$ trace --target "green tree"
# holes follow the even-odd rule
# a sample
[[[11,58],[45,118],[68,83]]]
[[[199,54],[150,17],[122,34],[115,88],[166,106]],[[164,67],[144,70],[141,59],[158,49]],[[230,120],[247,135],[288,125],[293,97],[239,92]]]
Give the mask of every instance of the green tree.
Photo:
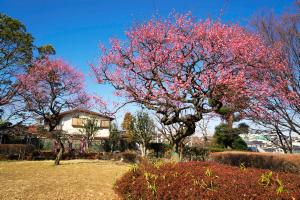
[[[121,138],[120,133],[120,131],[119,131],[116,123],[112,123],[110,127],[110,133],[109,138],[110,148],[112,152],[118,149],[119,143]]]
[[[214,139],[214,143],[219,147],[224,148],[228,148],[242,150],[247,150],[247,145],[243,139],[238,135],[241,134],[248,133],[249,127],[246,123],[240,123],[237,128],[233,128],[233,123],[241,120],[240,113],[242,112],[248,107],[249,99],[246,97],[242,97],[239,102],[235,102],[235,104],[230,104],[222,105],[216,112],[221,118],[221,119],[226,122],[221,124],[215,128],[215,133],[213,137]],[[209,104],[212,105],[218,103],[221,96],[216,95],[215,99],[209,99]],[[223,90],[227,91],[227,87],[223,86],[219,86]]]
[[[41,46],[37,48],[38,50],[39,55],[38,58],[41,59],[42,59],[50,55],[55,55],[56,53],[56,52],[53,46],[49,44],[48,44]]]
[[[155,126],[154,122],[150,117],[148,113],[143,111],[139,111],[136,115],[134,119],[134,128],[133,135],[134,141],[138,144],[142,154],[142,157],[145,157],[147,153],[147,149],[151,140],[152,140],[155,133]]]
[[[98,130],[100,129],[99,122],[96,118],[92,117],[87,119],[86,120],[83,125],[83,127],[80,131],[84,136],[87,142],[88,147],[90,147],[93,140]]]
[[[215,128],[215,132],[213,138],[213,143],[217,146],[221,148],[228,148],[242,150],[247,150],[247,145],[245,142],[245,141],[238,135],[246,132],[246,129],[244,124],[238,127],[239,128],[232,128],[227,126],[229,125],[225,124],[220,124]]]
[[[26,31],[26,27],[19,21],[8,16],[4,14],[0,14],[0,111],[8,118],[18,115],[19,117],[21,113],[20,108],[16,106],[18,99],[14,98],[17,96],[18,86],[16,79],[17,75],[25,71],[29,65],[32,59],[33,47],[33,37]]]
[[[125,114],[121,127],[122,125],[122,128],[125,132],[125,138],[127,142],[132,142],[133,140],[134,123],[134,120],[132,114],[129,112],[125,113]]]

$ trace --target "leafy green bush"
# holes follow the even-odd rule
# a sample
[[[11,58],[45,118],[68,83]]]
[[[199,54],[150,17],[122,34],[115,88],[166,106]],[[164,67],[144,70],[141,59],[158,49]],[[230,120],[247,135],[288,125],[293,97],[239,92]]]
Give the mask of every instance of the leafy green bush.
[[[206,160],[207,156],[208,157],[210,150],[207,148],[197,147],[193,147],[185,146],[184,149],[184,153],[183,151],[184,157],[184,158],[190,161],[200,161],[198,160],[202,161]]]

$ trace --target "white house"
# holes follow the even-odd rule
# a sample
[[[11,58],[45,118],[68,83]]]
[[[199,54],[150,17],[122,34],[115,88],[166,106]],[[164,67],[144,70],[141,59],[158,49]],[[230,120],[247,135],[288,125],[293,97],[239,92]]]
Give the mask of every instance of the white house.
[[[56,128],[57,130],[61,130],[65,131],[68,135],[78,136],[82,136],[82,131],[85,123],[87,119],[94,118],[96,119],[100,128],[95,135],[95,139],[109,138],[109,133],[110,124],[113,119],[111,117],[95,112],[83,109],[75,109],[69,111],[63,112],[60,114],[62,118],[59,124]],[[42,121],[37,122],[41,125],[44,125]]]

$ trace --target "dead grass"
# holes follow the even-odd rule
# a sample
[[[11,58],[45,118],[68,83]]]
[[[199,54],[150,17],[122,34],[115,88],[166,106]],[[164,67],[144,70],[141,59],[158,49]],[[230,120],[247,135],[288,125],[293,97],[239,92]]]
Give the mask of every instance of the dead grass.
[[[72,160],[70,161],[62,161],[60,166],[54,166],[52,161],[4,161],[0,162],[0,199],[10,200],[11,199],[29,200],[42,199],[96,199],[116,199],[117,197],[112,190],[115,180],[128,170],[129,166],[125,164],[110,161],[88,160]]]

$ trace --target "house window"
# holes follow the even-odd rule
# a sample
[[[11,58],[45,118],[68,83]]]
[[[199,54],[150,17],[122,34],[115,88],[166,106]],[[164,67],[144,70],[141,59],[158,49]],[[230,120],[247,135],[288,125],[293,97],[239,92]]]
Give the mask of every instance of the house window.
[[[86,119],[80,118],[72,118],[72,126],[77,127],[83,127]]]
[[[102,120],[100,126],[102,128],[109,128],[110,126],[110,121],[108,120]]]

